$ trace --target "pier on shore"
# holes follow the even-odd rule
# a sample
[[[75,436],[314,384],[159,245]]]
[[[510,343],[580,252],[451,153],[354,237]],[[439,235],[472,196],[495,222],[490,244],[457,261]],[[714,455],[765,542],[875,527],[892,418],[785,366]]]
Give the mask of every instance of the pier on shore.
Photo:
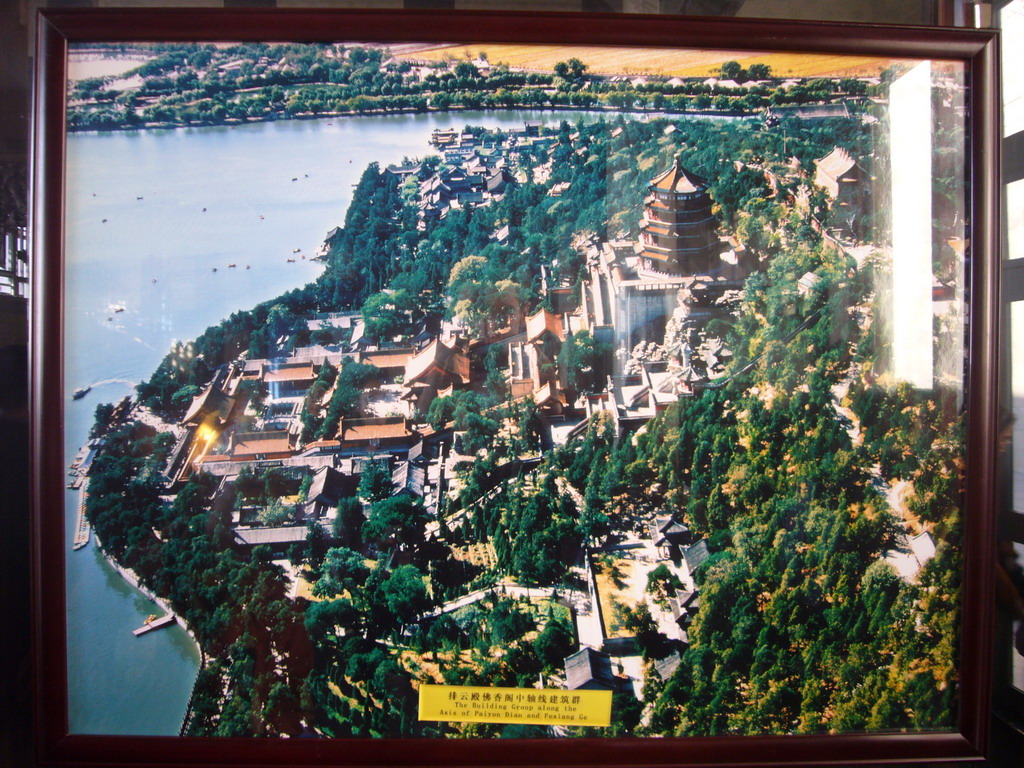
[[[152,631],[160,629],[176,622],[176,616],[172,613],[156,619],[131,632],[137,637]]]
[[[88,479],[84,480],[80,490],[79,501],[73,544],[73,550],[78,550],[86,546],[90,540],[91,527],[86,517],[86,506],[88,486]]]

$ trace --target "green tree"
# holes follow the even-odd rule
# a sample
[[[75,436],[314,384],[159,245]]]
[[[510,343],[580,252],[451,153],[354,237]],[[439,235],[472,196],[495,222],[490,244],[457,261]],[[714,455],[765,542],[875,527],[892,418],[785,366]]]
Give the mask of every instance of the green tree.
[[[375,460],[366,464],[360,477],[358,489],[359,497],[369,503],[374,503],[386,499],[391,495],[392,487],[392,476],[389,464],[386,460]]]
[[[731,60],[723,63],[720,68],[720,75],[722,79],[734,80],[740,82],[745,79],[746,71],[737,61]]]
[[[752,63],[747,69],[747,74],[750,80],[763,80],[771,77],[771,70],[770,66],[762,63]]]
[[[389,614],[391,627],[397,629],[406,624],[412,623],[423,613],[430,609],[432,602],[422,573],[414,565],[401,565],[389,574],[380,586],[378,598]]]
[[[409,329],[416,307],[413,297],[406,290],[393,290],[372,294],[366,299],[361,310],[366,332],[370,337],[381,340],[389,340]]]
[[[564,377],[566,388],[571,394],[570,402],[575,400],[576,395],[589,391],[598,385],[602,351],[588,331],[581,330],[566,339],[558,355],[558,367]]]
[[[371,506],[369,515],[362,527],[363,538],[380,546],[400,546],[406,549],[416,549],[423,545],[425,536],[425,526],[428,518],[421,499],[412,497],[405,493],[375,501]]]
[[[320,575],[313,587],[313,594],[318,597],[329,598],[346,593],[352,598],[365,582],[370,570],[363,556],[352,550],[341,547],[332,547],[327,550],[320,568]]]

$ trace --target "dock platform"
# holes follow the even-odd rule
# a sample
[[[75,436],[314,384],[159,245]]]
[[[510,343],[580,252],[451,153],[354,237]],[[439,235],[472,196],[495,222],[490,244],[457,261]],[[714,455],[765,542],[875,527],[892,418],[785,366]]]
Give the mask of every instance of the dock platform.
[[[81,487],[75,530],[72,549],[77,550],[85,547],[88,543],[90,538],[91,528],[86,517],[86,506],[88,482],[86,480]]]
[[[167,626],[176,622],[176,616],[172,613],[159,618],[132,631],[133,635],[137,637],[147,633]]]

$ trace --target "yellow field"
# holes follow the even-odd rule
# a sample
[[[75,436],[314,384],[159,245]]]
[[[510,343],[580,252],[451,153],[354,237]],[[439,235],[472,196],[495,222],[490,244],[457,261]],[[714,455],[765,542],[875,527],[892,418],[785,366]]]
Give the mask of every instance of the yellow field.
[[[716,74],[724,61],[735,60],[745,67],[753,63],[763,63],[770,66],[773,74],[780,77],[861,76],[876,76],[895,61],[891,59],[823,54],[759,53],[745,51],[726,51],[536,45],[471,44],[440,46],[400,53],[398,57],[416,61],[476,58],[482,52],[492,65],[502,63],[514,68],[542,71],[552,71],[556,63],[575,57],[585,63],[591,73],[607,75],[650,75],[692,77],[702,77]]]

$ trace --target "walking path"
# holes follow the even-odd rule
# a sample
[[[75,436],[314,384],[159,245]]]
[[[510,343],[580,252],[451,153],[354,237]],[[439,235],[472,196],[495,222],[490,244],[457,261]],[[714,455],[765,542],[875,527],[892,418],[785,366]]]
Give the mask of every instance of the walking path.
[[[489,587],[476,590],[468,594],[446,603],[438,609],[421,615],[420,621],[433,619],[477,602],[493,594],[502,597],[534,599],[553,599],[557,597],[567,601],[577,613],[584,609],[589,610],[589,597],[583,593],[563,587],[533,587],[523,586],[510,581],[501,581]]]

